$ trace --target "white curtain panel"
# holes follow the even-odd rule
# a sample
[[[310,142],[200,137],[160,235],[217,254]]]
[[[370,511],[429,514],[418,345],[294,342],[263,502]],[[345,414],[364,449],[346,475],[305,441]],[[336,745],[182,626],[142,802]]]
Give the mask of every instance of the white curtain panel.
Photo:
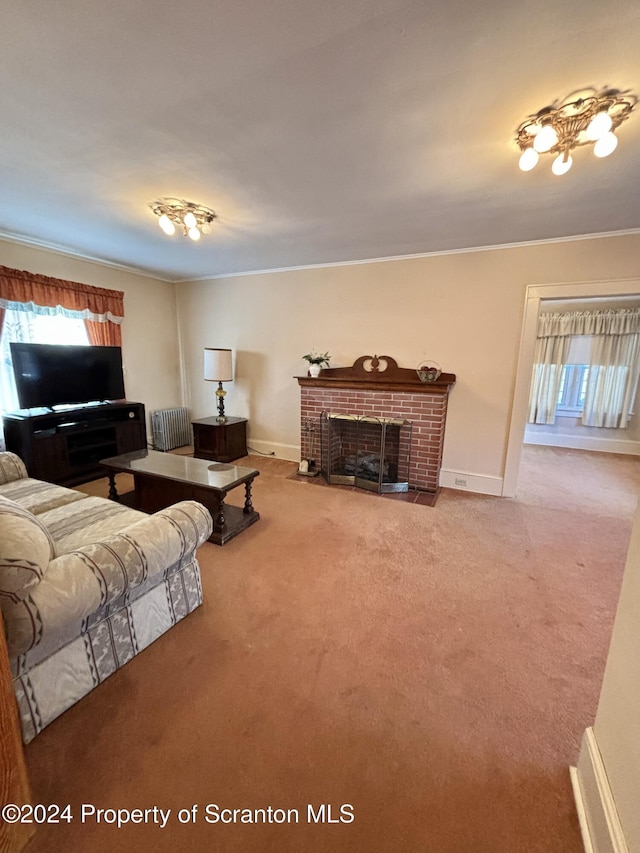
[[[640,370],[640,333],[615,335],[596,335],[593,340],[582,422],[586,426],[617,428],[625,428],[633,411]]]
[[[571,338],[567,335],[550,337],[537,337],[529,402],[529,422],[539,424],[555,424],[555,413],[562,375],[562,369],[565,364]]]
[[[632,413],[640,374],[640,308],[558,313],[548,312],[540,314],[529,403],[529,423],[553,424],[562,375],[563,366],[572,362],[570,355],[578,349],[583,350],[584,346],[576,347],[577,338],[582,343],[589,337],[589,374],[582,420],[582,425],[615,428],[625,428]]]

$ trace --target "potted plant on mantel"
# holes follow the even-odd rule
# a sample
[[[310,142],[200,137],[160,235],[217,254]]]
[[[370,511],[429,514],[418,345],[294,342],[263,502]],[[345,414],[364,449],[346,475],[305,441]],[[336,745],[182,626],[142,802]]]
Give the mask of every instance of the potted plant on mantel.
[[[310,366],[309,367],[308,372],[311,377],[316,377],[320,374],[321,370],[324,365],[329,365],[331,357],[329,353],[319,354],[312,350],[311,352],[302,356],[302,358],[308,362]]]

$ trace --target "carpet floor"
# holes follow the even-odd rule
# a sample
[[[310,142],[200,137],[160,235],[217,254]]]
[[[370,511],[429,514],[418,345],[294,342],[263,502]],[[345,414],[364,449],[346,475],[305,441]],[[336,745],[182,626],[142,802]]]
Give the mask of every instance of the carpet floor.
[[[444,489],[434,507],[291,478],[293,463],[251,456],[245,463],[261,469],[252,493],[261,520],[222,548],[208,543],[199,551],[205,604],[47,728],[25,750],[35,803],[71,804],[72,822],[39,827],[27,853],[51,851],[191,851],[313,853],[428,851],[435,853],[578,853],[583,849],[567,770],[577,759],[582,732],[594,719],[640,481],[640,459],[526,446],[518,498],[513,501]],[[165,827],[158,811],[139,812],[142,823],[114,824],[117,809],[170,810]],[[114,812],[93,813],[81,804]]]

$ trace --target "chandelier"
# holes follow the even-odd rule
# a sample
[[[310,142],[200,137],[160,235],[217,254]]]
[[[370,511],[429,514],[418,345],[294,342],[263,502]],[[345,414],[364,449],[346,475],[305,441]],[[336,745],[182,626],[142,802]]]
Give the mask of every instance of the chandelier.
[[[152,211],[159,217],[158,224],[165,234],[171,236],[176,232],[176,228],[181,229],[183,234],[193,240],[198,241],[202,234],[208,234],[211,230],[210,224],[216,217],[216,213],[207,207],[176,198],[162,198],[149,204]]]
[[[604,89],[600,91],[591,88],[573,92],[561,102],[544,108],[524,120],[516,130],[516,141],[522,153],[519,160],[519,168],[525,172],[533,169],[542,153],[557,154],[552,164],[552,172],[557,175],[564,175],[572,166],[571,150],[579,146],[592,144],[595,157],[606,157],[617,148],[618,139],[614,132],[629,116],[639,99],[634,95],[614,89]]]

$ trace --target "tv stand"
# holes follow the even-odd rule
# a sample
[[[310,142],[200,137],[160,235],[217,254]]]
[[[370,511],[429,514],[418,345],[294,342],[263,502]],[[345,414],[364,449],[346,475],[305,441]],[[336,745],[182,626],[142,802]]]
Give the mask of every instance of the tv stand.
[[[119,401],[104,404],[73,407],[55,411],[27,409],[5,415],[3,419],[6,447],[22,458],[31,477],[64,485],[76,485],[105,475],[99,463],[99,459],[147,448],[145,410],[143,403]]]

